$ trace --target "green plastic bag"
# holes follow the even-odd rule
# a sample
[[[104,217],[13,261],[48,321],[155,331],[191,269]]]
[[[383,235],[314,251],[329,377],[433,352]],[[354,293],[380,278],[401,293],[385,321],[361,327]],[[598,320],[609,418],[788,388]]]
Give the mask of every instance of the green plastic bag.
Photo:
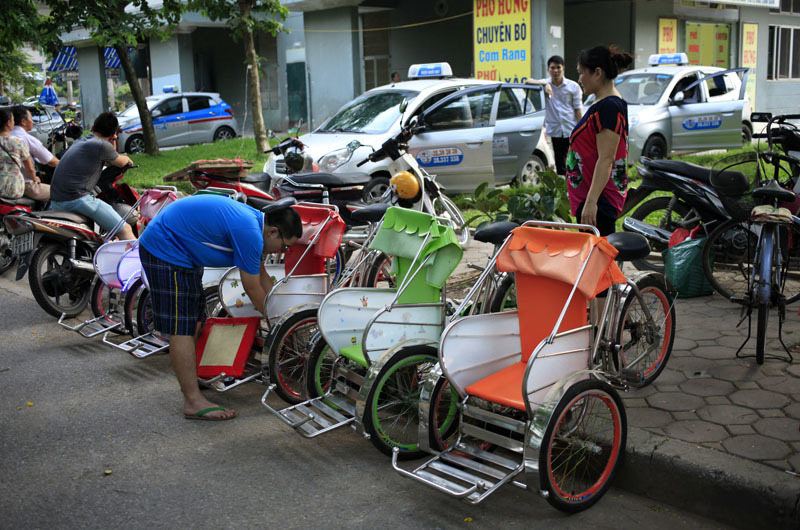
[[[709,295],[713,294],[713,289],[707,279],[703,269],[702,254],[706,238],[699,238],[686,240],[665,250],[662,254],[665,266],[665,275],[677,292],[677,298],[688,298]]]

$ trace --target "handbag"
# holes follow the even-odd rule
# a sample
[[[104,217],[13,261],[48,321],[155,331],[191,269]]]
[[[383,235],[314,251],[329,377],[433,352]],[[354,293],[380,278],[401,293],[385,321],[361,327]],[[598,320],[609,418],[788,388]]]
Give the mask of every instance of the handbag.
[[[24,173],[20,164],[2,143],[0,141],[0,146],[8,155],[17,167],[19,171],[19,179],[7,178],[0,180],[0,196],[6,197],[14,199],[22,197],[24,193],[24,180],[23,173]]]

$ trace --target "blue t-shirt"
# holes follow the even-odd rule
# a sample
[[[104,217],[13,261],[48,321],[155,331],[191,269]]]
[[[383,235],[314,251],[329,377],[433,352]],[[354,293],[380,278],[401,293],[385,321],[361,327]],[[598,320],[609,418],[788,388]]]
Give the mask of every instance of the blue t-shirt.
[[[206,267],[226,267],[235,266],[250,274],[259,274],[263,247],[264,215],[255,209],[227,197],[208,195],[200,195],[179,200],[165,207],[147,227],[140,239],[140,244],[153,255],[175,265],[190,268],[201,266]]]

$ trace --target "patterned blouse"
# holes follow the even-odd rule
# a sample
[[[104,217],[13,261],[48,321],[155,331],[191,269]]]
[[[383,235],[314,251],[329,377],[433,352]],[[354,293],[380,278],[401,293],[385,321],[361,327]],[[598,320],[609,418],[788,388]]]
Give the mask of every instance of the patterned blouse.
[[[16,199],[22,197],[24,192],[24,180],[22,169],[23,160],[29,158],[29,149],[25,142],[14,136],[0,136],[0,196],[7,198]]]

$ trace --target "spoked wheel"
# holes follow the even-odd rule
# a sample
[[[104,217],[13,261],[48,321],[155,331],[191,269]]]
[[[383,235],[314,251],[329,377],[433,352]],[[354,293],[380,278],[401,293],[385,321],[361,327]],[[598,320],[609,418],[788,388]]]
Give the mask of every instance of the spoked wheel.
[[[454,441],[454,436],[458,430],[459,419],[458,406],[458,394],[446,378],[442,375],[436,383],[431,399],[429,422],[430,446],[433,450],[442,451],[448,448]]]
[[[1,218],[0,219],[0,274],[2,274],[13,266],[17,258],[6,255],[6,250],[11,249],[11,239]]]
[[[756,345],[756,361],[759,365],[764,364],[765,358],[765,351],[767,328],[770,308],[768,303],[759,303],[757,310],[757,322]]]
[[[307,361],[309,357],[312,340],[317,334],[318,330],[317,317],[317,308],[295,313],[288,319],[275,331],[268,357],[271,383],[276,384],[276,391],[281,398],[288,403],[296,404],[305,400],[305,377]]]
[[[309,398],[314,398],[322,396],[329,390],[333,375],[333,368],[337,356],[318,332],[312,340],[311,351],[307,364],[306,388]]]
[[[639,299],[631,291],[622,305],[619,322],[615,334],[615,343],[620,345],[619,355],[623,368],[641,371],[644,376],[642,384],[637,386],[646,386],[653,382],[664,369],[671,353],[676,327],[675,320],[676,316],[672,298],[667,291],[663,281],[649,275],[639,279],[636,283],[646,307],[652,317],[654,328],[648,328],[646,315]]]
[[[438,361],[436,350],[429,346],[412,346],[401,350],[381,369],[367,397],[364,421],[364,429],[369,435],[374,446],[387,455],[392,455],[393,447],[399,447],[399,459],[412,459],[422,457],[424,452],[419,450],[418,435],[419,416],[418,411],[419,398],[422,382]]]
[[[327,260],[327,272],[331,278],[331,285],[334,285],[339,280],[340,276],[344,270],[347,261],[344,250],[340,247],[339,247],[333,259]]]
[[[28,273],[30,287],[33,295],[40,307],[52,316],[59,318],[62,314],[66,314],[67,318],[74,318],[82,312],[88,303],[92,280],[91,275],[75,269],[69,261],[69,250],[65,245],[53,244],[46,244],[36,249],[32,256],[30,269]]]
[[[548,492],[548,502],[558,509],[567,512],[577,512],[589,508],[607,491],[616,471],[624,456],[627,428],[626,416],[619,394],[609,384],[596,380],[583,380],[569,388],[558,404],[544,434],[540,451],[539,466],[541,488]]]
[[[517,297],[515,284],[515,280],[513,274],[509,274],[504,277],[493,296],[491,301],[490,310],[492,313],[517,310]]]
[[[663,196],[650,199],[641,204],[631,215],[632,218],[663,229],[671,233],[677,228],[684,227],[681,223],[690,212],[690,208],[685,204],[674,197]],[[664,264],[660,261],[650,257],[631,261],[638,270],[653,270],[664,273]],[[652,252],[663,252],[668,245],[648,238]]]
[[[461,247],[464,248],[468,245],[471,236],[462,213],[452,200],[442,193],[438,198],[434,199],[434,204],[435,216],[442,217],[449,219],[450,223],[455,232]]]
[[[396,287],[396,282],[391,270],[392,264],[392,258],[385,254],[381,253],[375,260],[370,268],[367,277],[366,287],[387,288],[392,288]]]
[[[752,269],[752,264],[757,244],[757,235],[749,229],[747,223],[730,220],[718,226],[709,236],[703,249],[702,259],[704,271],[707,279],[713,288],[727,299],[741,303],[746,303],[749,299],[748,287]]]
[[[124,296],[120,289],[108,286],[102,282],[99,278],[96,278],[92,284],[89,304],[93,317],[98,318],[102,318],[106,325],[119,322],[122,318],[124,326],[124,306],[122,299]],[[118,326],[109,330],[117,334],[126,334],[130,331],[123,326]]]

